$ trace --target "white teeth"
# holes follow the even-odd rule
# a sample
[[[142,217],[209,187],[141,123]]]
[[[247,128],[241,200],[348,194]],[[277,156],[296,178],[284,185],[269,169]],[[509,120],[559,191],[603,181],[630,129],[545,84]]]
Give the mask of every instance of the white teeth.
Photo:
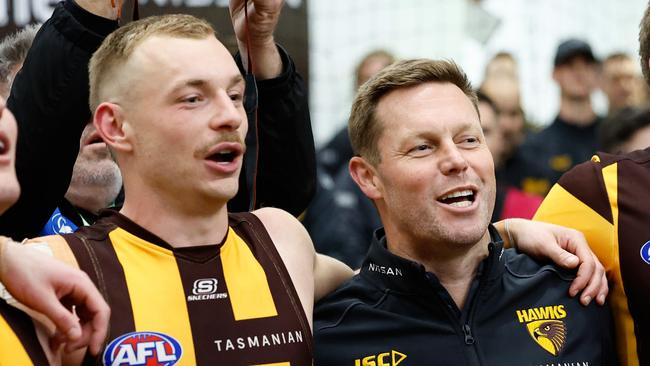
[[[462,191],[457,191],[445,196],[441,197],[440,200],[443,200],[451,198],[461,197],[473,195],[473,192],[470,190],[464,190]]]
[[[468,207],[473,203],[470,201],[458,201],[460,202],[455,202],[448,204],[455,207],[463,208],[464,207]]]
[[[6,153],[5,152],[5,147],[6,147],[4,142],[0,140],[0,154]]]
[[[223,155],[232,153],[232,151],[230,150],[222,150],[224,151],[220,151],[219,154],[223,154]]]

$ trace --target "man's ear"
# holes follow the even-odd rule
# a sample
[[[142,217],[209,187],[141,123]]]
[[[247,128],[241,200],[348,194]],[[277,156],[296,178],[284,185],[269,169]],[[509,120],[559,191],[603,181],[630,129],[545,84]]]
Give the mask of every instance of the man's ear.
[[[132,151],[133,147],[130,138],[130,133],[129,125],[125,120],[122,107],[116,104],[106,102],[99,105],[95,112],[93,122],[100,136],[111,150],[125,152]]]
[[[558,83],[559,73],[558,69],[557,68],[556,66],[553,70],[552,75],[552,79],[557,83]]]
[[[354,156],[349,163],[349,171],[352,178],[367,197],[373,200],[381,198],[382,196],[381,182],[374,167],[363,158]]]

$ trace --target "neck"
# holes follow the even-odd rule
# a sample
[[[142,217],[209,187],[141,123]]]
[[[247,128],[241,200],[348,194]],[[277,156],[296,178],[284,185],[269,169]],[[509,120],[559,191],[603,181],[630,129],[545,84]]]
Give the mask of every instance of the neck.
[[[566,96],[562,96],[559,115],[563,120],[570,124],[580,126],[586,126],[591,124],[596,119],[596,115],[592,107],[590,98],[570,98]]]
[[[479,265],[489,255],[488,246],[490,239],[488,231],[477,243],[470,245],[462,245],[446,243],[436,243],[429,240],[418,243],[412,240],[406,240],[398,238],[392,239],[387,232],[387,245],[389,250],[395,254],[422,264],[426,270],[434,274],[449,293],[459,309],[463,308],[472,282],[476,276]]]
[[[164,195],[153,193],[149,190],[131,191],[125,185],[125,201],[120,213],[176,248],[215,244],[221,242],[228,232],[228,216],[226,202],[210,202],[206,200],[193,199],[185,196],[181,199],[166,199]]]

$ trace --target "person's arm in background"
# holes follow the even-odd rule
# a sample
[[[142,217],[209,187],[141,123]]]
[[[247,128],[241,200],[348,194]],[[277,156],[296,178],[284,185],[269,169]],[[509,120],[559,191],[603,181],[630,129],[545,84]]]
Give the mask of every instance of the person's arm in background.
[[[303,80],[296,71],[294,63],[286,52],[277,46],[273,35],[283,4],[283,0],[251,0],[248,4],[248,27],[245,27],[244,0],[231,0],[230,6],[231,16],[237,38],[240,53],[236,58],[243,72],[247,70],[249,48],[253,67],[252,71],[257,80],[258,100],[257,117],[260,121],[255,129],[256,113],[249,113],[249,135],[247,139],[249,151],[246,156],[245,171],[240,178],[240,189],[236,197],[228,203],[230,211],[249,211],[252,198],[251,192],[254,186],[256,191],[255,208],[270,206],[283,209],[296,216],[304,211],[315,193],[316,181],[315,151],[308,106],[307,90]],[[255,156],[251,135],[256,129],[259,141],[256,184],[254,184]],[[247,50],[247,40],[251,40]],[[250,34],[246,34],[247,28]]]
[[[88,61],[105,37],[117,27],[117,10],[110,5],[110,0],[66,0],[55,8],[53,15],[40,29],[27,56],[22,69],[16,76],[7,105],[14,114],[19,126],[16,156],[16,171],[22,190],[21,196],[17,203],[0,218],[0,233],[21,241],[24,237],[36,237],[68,189],[74,163],[78,153],[81,133],[91,116],[88,104]]]

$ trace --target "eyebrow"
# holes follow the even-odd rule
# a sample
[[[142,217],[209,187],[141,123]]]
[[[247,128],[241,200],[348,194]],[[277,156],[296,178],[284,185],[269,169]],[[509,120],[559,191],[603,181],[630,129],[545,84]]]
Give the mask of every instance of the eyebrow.
[[[171,93],[174,93],[181,89],[185,87],[201,87],[205,86],[208,82],[204,79],[190,79],[180,83],[172,89]],[[238,75],[234,76],[230,79],[228,83],[228,87],[236,86],[236,85],[246,83],[242,75],[238,74]]]

